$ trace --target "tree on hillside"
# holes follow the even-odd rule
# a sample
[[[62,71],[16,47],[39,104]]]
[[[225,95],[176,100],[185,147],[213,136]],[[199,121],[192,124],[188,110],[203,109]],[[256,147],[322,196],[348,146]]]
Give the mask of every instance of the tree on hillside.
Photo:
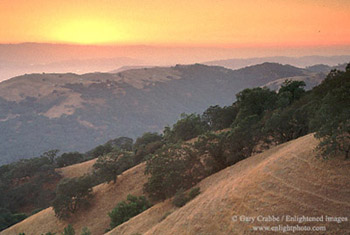
[[[260,120],[267,111],[275,109],[277,100],[277,94],[273,91],[266,88],[254,88],[252,89],[245,89],[236,95],[237,99],[237,105],[239,109],[234,125],[241,121],[250,116],[256,116]]]
[[[144,191],[149,195],[151,199],[156,201],[165,199],[174,195],[179,188],[188,189],[204,177],[204,167],[195,151],[189,147],[177,145],[167,145],[158,151],[147,160],[145,174],[149,176],[148,181],[144,186]]]
[[[113,149],[117,149],[125,151],[132,151],[133,139],[132,139],[128,137],[121,137],[114,139],[107,142],[105,145],[110,145]]]
[[[59,157],[56,158],[56,162],[58,167],[62,167],[72,165],[81,162],[84,158],[83,154],[82,154],[78,152],[71,152],[69,153],[64,153]]]
[[[133,147],[135,154],[135,164],[137,164],[143,161],[147,155],[152,154],[158,149],[162,147],[163,145],[163,136],[157,133],[145,132],[141,137],[137,138],[137,139]]]
[[[46,158],[51,162],[49,163],[53,164],[56,157],[59,151],[58,149],[53,149],[55,150],[50,150],[46,152],[45,152],[39,157]]]
[[[278,103],[279,107],[284,108],[288,106],[298,99],[300,99],[305,92],[304,88],[306,85],[304,81],[299,81],[285,80],[278,92]]]
[[[160,141],[162,140],[162,136],[159,134],[155,132],[151,133],[152,132],[145,132],[141,137],[137,138],[135,143],[133,147],[135,151],[135,153],[142,147],[147,146],[145,145],[155,142]]]
[[[275,110],[269,115],[266,118],[263,129],[264,133],[271,138],[274,142],[279,143],[283,143],[302,136],[307,134],[309,131],[309,121],[311,113],[310,108],[308,102],[308,98],[299,101],[290,106],[283,109],[279,108]]]
[[[226,149],[226,142],[227,138],[225,133],[217,134],[209,132],[204,135],[199,136],[197,141],[193,145],[198,152],[198,156],[207,156],[205,159],[205,166],[209,175],[219,171],[225,168],[229,165],[228,162],[228,155]]]
[[[174,124],[172,129],[168,128],[165,128],[164,133],[164,138],[169,142],[187,141],[201,134],[202,134],[208,130],[208,124],[203,121],[200,116],[201,115],[191,114],[187,114],[183,113],[182,115],[181,113],[181,119],[177,121],[178,122]]]
[[[102,145],[97,146],[94,150],[93,148],[91,155],[92,153],[92,158],[98,158],[100,156],[104,155],[113,151],[113,148],[111,144],[110,143],[106,143],[108,144]]]
[[[345,72],[336,70],[332,71],[316,90],[316,96],[320,101],[316,114],[312,121],[312,125],[316,128],[316,137],[320,139],[321,141],[318,147],[322,150],[324,156],[334,155],[342,152],[347,160],[350,156],[350,82],[350,64],[348,64]]]
[[[57,217],[62,218],[66,218],[77,211],[80,208],[89,205],[89,200],[92,196],[92,181],[91,177],[87,176],[82,177],[69,179],[63,179],[57,186],[56,193],[56,197],[53,202],[53,208]]]
[[[232,124],[235,119],[238,112],[238,108],[234,105],[230,106],[226,106],[222,108],[220,106],[216,105],[217,106],[211,106],[204,112],[202,116],[202,120],[208,124],[210,129],[213,130],[220,130],[222,129],[227,128]]]
[[[251,115],[241,119],[233,125],[231,131],[227,132],[226,136],[225,147],[229,153],[228,161],[228,165],[232,165],[239,161],[251,156],[254,149],[259,143],[259,141],[263,140],[264,136],[261,131],[262,129],[262,124],[258,115]]]
[[[94,173],[101,181],[102,182],[108,182],[112,181],[116,184],[117,176],[120,174],[131,167],[134,166],[134,160],[132,156],[132,153],[124,151],[116,151],[101,156],[99,157],[93,167],[95,171]]]

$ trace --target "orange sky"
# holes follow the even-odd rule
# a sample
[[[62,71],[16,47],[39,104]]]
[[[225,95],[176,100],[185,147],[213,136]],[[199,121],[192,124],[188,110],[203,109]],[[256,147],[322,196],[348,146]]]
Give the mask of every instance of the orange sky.
[[[162,45],[219,46],[279,46],[286,47],[290,46],[333,45],[350,45],[350,0],[345,0],[0,0],[0,43],[39,42],[49,42],[91,44],[139,44]]]

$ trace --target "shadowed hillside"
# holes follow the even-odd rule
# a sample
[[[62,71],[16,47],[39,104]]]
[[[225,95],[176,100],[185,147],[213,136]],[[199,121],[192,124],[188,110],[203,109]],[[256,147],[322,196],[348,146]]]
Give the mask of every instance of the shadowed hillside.
[[[270,63],[266,63],[234,71],[220,67],[214,67],[197,64],[193,65],[178,65],[174,67],[160,67],[129,70],[114,74],[104,73],[94,73],[81,75],[71,74],[33,74],[16,77],[0,83],[0,128],[1,132],[0,143],[0,164],[8,163],[23,158],[33,157],[52,149],[58,149],[62,152],[76,151],[85,152],[92,146],[120,136],[136,137],[147,131],[158,132],[165,126],[174,123],[181,113],[203,112],[209,105],[231,105],[234,100],[234,95],[243,88],[261,86],[278,79],[313,75],[305,70],[290,66]]]
[[[317,216],[325,215],[337,217],[350,217],[350,198],[349,187],[350,179],[348,173],[350,169],[350,163],[337,158],[325,161],[315,157],[316,153],[314,149],[318,142],[314,139],[313,133],[295,140],[283,144],[244,160],[209,177],[200,182],[201,194],[180,209],[175,209],[169,200],[159,203],[142,213],[112,230],[109,234],[131,234],[135,233],[146,234],[237,234],[249,233],[255,225],[277,225],[281,223],[256,223],[232,222],[232,216],[241,215],[255,217],[259,215],[270,216],[294,215]],[[119,201],[124,200],[128,193],[140,195],[146,179],[143,174],[144,165],[142,164],[127,171],[118,179],[117,184],[103,184],[94,188],[94,197],[91,208],[80,212],[66,223],[62,223],[55,217],[52,209],[50,208],[30,217],[6,230],[2,231],[1,234],[17,234],[22,231],[31,234],[41,234],[49,231],[54,232],[62,231],[69,221],[78,232],[83,227],[87,225],[93,234],[102,234],[108,226],[109,220],[107,214]],[[342,234],[350,231],[349,222],[337,223],[323,223],[304,223],[300,225],[321,226],[326,226],[328,232]],[[297,225],[290,221],[287,225]],[[171,213],[164,220],[164,215]]]

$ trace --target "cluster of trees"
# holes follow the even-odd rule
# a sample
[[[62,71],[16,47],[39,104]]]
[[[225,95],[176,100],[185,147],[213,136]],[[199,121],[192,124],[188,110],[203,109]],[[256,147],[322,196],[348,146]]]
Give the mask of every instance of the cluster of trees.
[[[58,155],[59,150],[51,150],[42,154],[41,156],[29,159],[25,159],[6,165],[0,166],[0,231],[26,218],[26,217],[52,205],[54,205],[55,210],[58,217],[63,218],[68,216],[76,211],[81,207],[85,206],[87,200],[91,195],[92,187],[101,181],[105,181],[103,174],[99,174],[68,180],[60,181],[61,176],[57,173],[55,169],[86,161],[93,158],[107,155],[116,150],[132,151],[133,145],[133,139],[126,137],[121,137],[108,141],[106,144],[98,146],[87,153],[71,152]],[[123,169],[129,167],[133,164],[129,164],[128,167],[118,167]]]
[[[55,196],[55,186],[60,177],[55,171],[55,163],[54,158],[57,151],[51,151],[43,154],[42,156],[30,159],[26,159],[7,165],[0,166],[0,230],[4,229],[24,219],[28,215],[32,214],[43,208],[48,207]]]
[[[69,217],[81,208],[89,205],[89,201],[92,196],[92,187],[104,182],[111,182],[116,183],[118,175],[122,174],[126,170],[142,162],[149,154],[153,153],[162,146],[163,137],[156,133],[145,133],[144,135],[138,138],[134,145],[132,139],[125,137],[123,137],[110,141],[91,150],[89,154],[98,158],[96,162],[93,166],[94,170],[92,174],[83,176],[78,178],[69,179],[65,179],[58,184],[56,191],[56,196],[53,202],[53,206],[56,216],[63,219]]]
[[[144,191],[154,200],[162,200],[173,196],[178,190],[190,188],[205,177],[250,156],[255,152],[259,152],[270,146],[292,140],[308,133],[315,132],[320,141],[318,148],[322,151],[323,156],[328,156],[332,154],[344,154],[345,158],[349,158],[350,146],[350,63],[344,71],[333,70],[322,83],[310,91],[304,91],[305,83],[301,81],[285,81],[277,92],[264,88],[245,89],[236,95],[237,100],[232,106],[221,108],[217,106],[210,107],[201,115],[192,114],[183,116],[172,128],[166,127],[164,131],[165,145],[147,160],[146,173],[149,177],[147,182],[144,186]],[[188,144],[183,142],[198,136],[194,144]],[[229,127],[227,131],[219,133],[214,131]]]
[[[144,186],[144,191],[154,200],[163,200],[172,196],[180,189],[186,190],[192,187],[201,180],[207,176],[250,156],[253,152],[257,150],[257,144],[262,148],[267,145],[274,137],[272,133],[268,133],[271,129],[266,128],[269,122],[271,115],[290,106],[295,102],[299,100],[305,92],[302,88],[305,84],[302,82],[294,82],[286,81],[283,85],[279,92],[272,91],[266,88],[260,88],[246,89],[237,94],[237,100],[232,106],[221,108],[217,106],[210,107],[204,112],[202,116],[193,114],[189,115],[182,115],[182,117],[172,128],[168,127],[164,130],[165,145],[148,159],[145,173],[149,176],[148,181]],[[198,137],[194,144],[184,143],[185,141],[193,138]],[[219,129],[230,127],[227,131],[220,133],[212,132]],[[295,138],[306,133],[300,132],[292,137]],[[287,127],[286,131],[290,131]]]
[[[224,107],[214,106],[209,107],[202,115],[192,114],[188,115],[183,114],[180,120],[171,127],[166,127],[162,135],[155,133],[146,133],[133,143],[126,141],[126,145],[113,146],[109,143],[99,146],[92,151],[94,157],[98,156],[93,177],[96,183],[116,181],[119,174],[143,161],[147,162],[145,174],[149,177],[147,182],[144,186],[145,193],[154,201],[163,200],[191,187],[206,177],[252,155],[252,153],[261,151],[271,145],[282,143],[315,131],[317,137],[321,138],[320,148],[327,154],[343,150],[348,158],[349,150],[349,111],[348,104],[350,100],[349,91],[349,66],[345,72],[333,71],[321,85],[308,92],[304,90],[305,83],[301,81],[285,81],[277,92],[264,88],[245,89],[236,95],[237,101],[231,106]],[[179,200],[179,205],[186,201],[184,196],[180,193]],[[198,137],[192,145],[185,141]],[[230,128],[223,132],[214,132],[228,127]]]
[[[323,156],[327,157],[328,156],[338,154],[343,154],[347,160],[350,156],[350,79],[350,64],[348,64],[345,72],[336,70],[333,70],[327,77],[324,82],[314,89],[314,96],[317,103],[317,108],[315,112],[313,122],[312,124],[314,129],[316,129],[316,137],[322,140],[318,148],[323,151]]]

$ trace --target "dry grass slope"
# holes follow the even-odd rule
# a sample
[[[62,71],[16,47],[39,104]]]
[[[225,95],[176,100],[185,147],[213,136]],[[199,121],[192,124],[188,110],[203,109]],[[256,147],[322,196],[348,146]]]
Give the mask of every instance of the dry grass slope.
[[[168,211],[174,210],[169,201],[162,202],[113,230],[108,234],[131,234],[135,233],[150,234],[252,234],[252,225],[276,225],[284,223],[269,223],[255,222],[251,224],[242,222],[232,222],[232,215],[243,215],[255,217],[259,215],[275,215],[279,216],[286,215],[292,215],[319,216],[323,215],[334,216],[344,216],[350,218],[350,162],[342,159],[331,159],[326,161],[314,157],[316,154],[313,149],[318,144],[311,134],[271,149],[261,154],[256,155],[205,179],[199,183],[202,193],[196,198],[183,207],[173,212],[165,219],[160,222],[158,219]],[[303,223],[299,226],[308,225],[312,226],[325,225],[329,234],[348,234],[350,230],[350,222],[338,223],[321,223]],[[283,224],[297,225],[289,222]],[[256,235],[262,232],[255,232]]]
[[[88,161],[72,165],[65,167],[59,168],[55,171],[57,172],[65,178],[71,178],[83,176],[85,174],[91,173],[93,169],[93,166],[97,160],[97,158]]]
[[[67,221],[59,221],[51,208],[46,209],[5,230],[0,233],[2,235],[16,235],[23,231],[28,235],[35,235],[45,233],[50,231],[53,232],[62,232],[65,226],[72,224],[78,235],[83,227],[88,227],[93,234],[103,234],[105,230],[109,227],[110,219],[107,213],[115,207],[117,203],[125,199],[128,194],[138,195],[142,195],[142,189],[143,185],[146,181],[146,177],[144,175],[145,164],[141,164],[128,170],[118,177],[117,183],[103,184],[94,187],[94,197],[91,203],[91,207],[84,211],[80,211],[73,217]]]
[[[159,203],[125,223],[117,227],[107,234],[185,234],[246,234],[255,233],[251,230],[253,225],[276,225],[282,223],[254,223],[232,222],[232,216],[237,215],[255,216],[262,215],[269,215],[344,216],[350,218],[350,162],[339,159],[322,160],[315,157],[314,147],[318,144],[311,134],[298,139],[278,146],[240,162],[203,180],[199,185],[202,191],[200,195],[183,207],[179,209],[174,208],[169,200]],[[143,173],[146,165],[142,164],[126,171],[118,180],[116,185],[110,184],[103,184],[94,188],[95,197],[89,210],[80,212],[69,221],[63,222],[57,220],[51,208],[45,210],[34,215],[4,231],[0,234],[17,234],[22,231],[27,234],[40,234],[50,231],[60,233],[67,224],[71,223],[79,234],[83,226],[88,226],[94,235],[102,234],[109,225],[109,218],[107,214],[119,201],[124,200],[129,193],[137,195],[142,195],[142,186],[147,181]],[[304,223],[299,225],[325,225],[329,234],[346,234],[350,232],[350,222],[342,223]],[[287,225],[296,225],[291,222]],[[73,165],[70,170],[74,171]],[[166,218],[161,218],[168,214]]]

